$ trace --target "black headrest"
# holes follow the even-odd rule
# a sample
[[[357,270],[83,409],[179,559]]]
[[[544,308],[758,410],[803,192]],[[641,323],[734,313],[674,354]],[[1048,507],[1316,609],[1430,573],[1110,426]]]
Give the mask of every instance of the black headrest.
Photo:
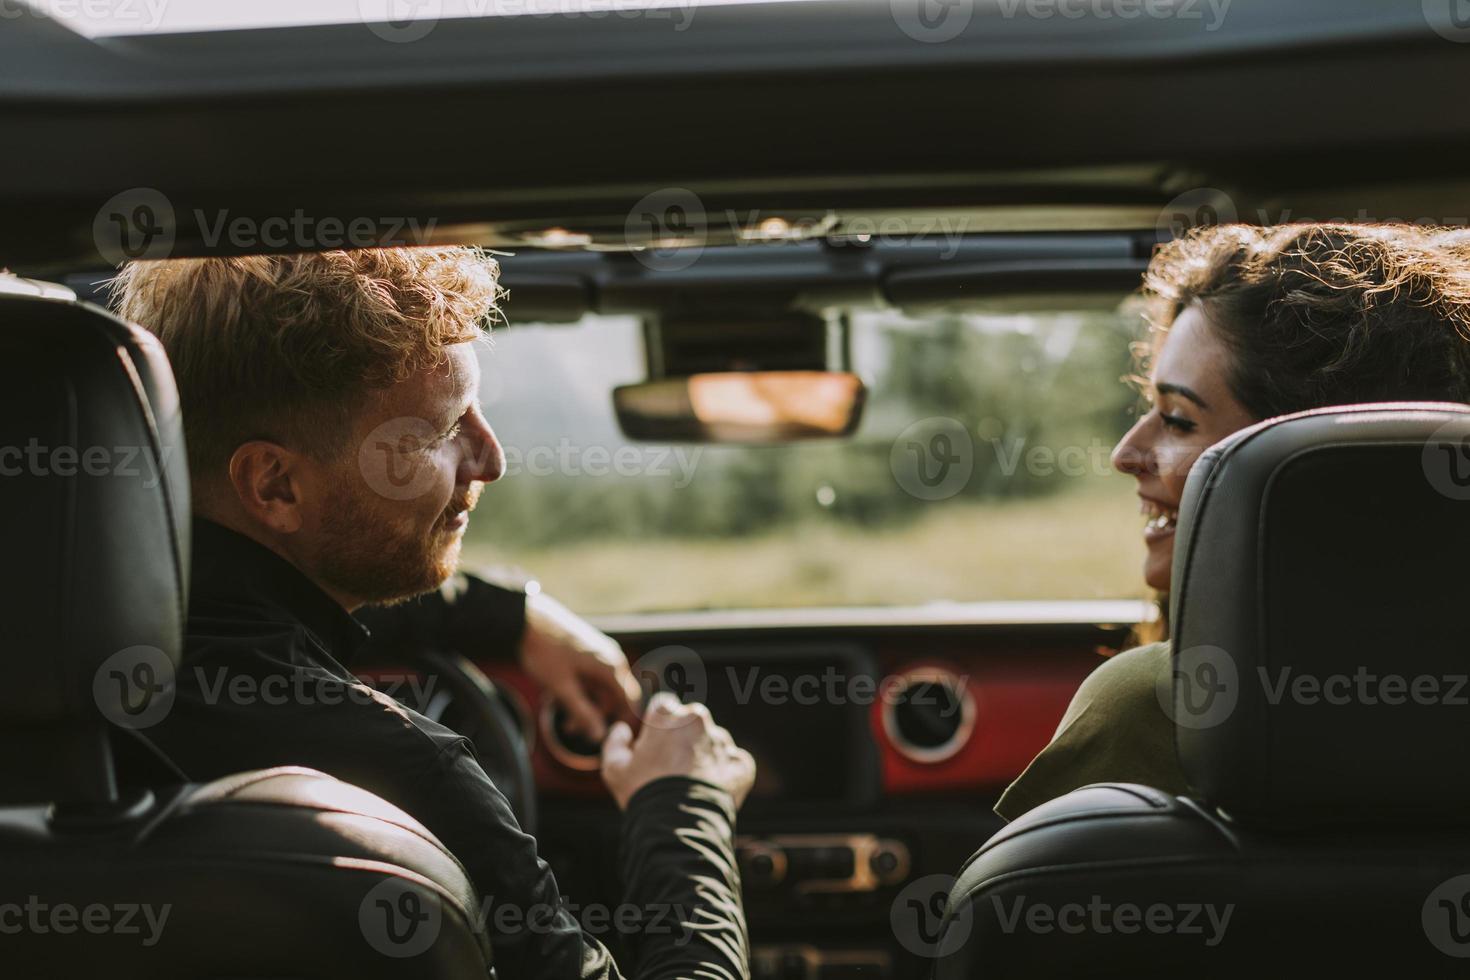
[[[0,685],[0,740],[5,730],[96,728],[128,700],[111,700],[142,675],[168,673],[181,654],[188,574],[188,484],[178,396],[164,352],[155,338],[92,305],[26,290],[17,280],[0,278],[0,345],[9,379],[0,388],[0,508],[7,526],[0,591],[5,627],[5,682]],[[109,677],[109,662],[126,676]]]
[[[1176,536],[1171,607],[1174,654],[1172,705],[1179,761],[1198,796],[1242,823],[1277,827],[1406,822],[1470,823],[1470,596],[1470,405],[1403,403],[1332,408],[1283,417],[1244,430],[1210,449],[1194,466],[1187,481]]]

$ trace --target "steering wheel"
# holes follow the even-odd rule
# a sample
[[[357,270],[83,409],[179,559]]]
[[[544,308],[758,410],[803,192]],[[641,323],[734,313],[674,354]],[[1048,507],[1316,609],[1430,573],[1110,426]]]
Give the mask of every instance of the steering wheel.
[[[474,663],[462,655],[433,650],[415,652],[412,659],[425,673],[438,681],[420,712],[430,719],[469,739],[474,747],[480,764],[507,799],[523,831],[534,836],[537,818],[535,785],[529,749],[513,710],[503,693]]]

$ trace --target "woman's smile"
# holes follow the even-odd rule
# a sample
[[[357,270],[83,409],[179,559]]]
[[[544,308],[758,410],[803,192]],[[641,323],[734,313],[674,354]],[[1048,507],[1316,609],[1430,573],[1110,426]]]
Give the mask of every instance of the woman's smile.
[[[1140,512],[1148,518],[1144,528],[1143,535],[1146,542],[1151,545],[1171,537],[1174,533],[1178,516],[1178,510],[1146,497],[1140,496]]]

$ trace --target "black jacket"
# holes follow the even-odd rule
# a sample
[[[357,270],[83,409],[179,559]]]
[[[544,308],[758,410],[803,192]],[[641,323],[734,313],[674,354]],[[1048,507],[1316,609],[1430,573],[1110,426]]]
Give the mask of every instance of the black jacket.
[[[194,781],[280,765],[306,765],[365,788],[417,817],[462,861],[482,897],[481,915],[501,979],[616,977],[621,974],[604,945],[583,930],[563,901],[550,868],[537,857],[535,840],[521,831],[504,797],[482,770],[467,740],[357,681],[344,665],[360,655],[369,635],[364,627],[284,559],[249,539],[205,520],[196,520],[186,653],[177,678],[177,697],[167,717],[146,734]],[[621,862],[626,890],[620,923],[631,932],[639,977],[695,977],[740,980],[748,976],[748,949],[733,848],[734,806],[727,792],[697,780],[666,777],[637,792],[624,816]],[[375,619],[407,636],[472,624],[475,603],[462,600],[450,614],[431,598],[379,613]]]

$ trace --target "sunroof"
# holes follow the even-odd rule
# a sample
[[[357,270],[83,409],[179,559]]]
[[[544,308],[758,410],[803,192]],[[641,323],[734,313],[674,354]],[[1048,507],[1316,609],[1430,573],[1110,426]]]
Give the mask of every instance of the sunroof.
[[[34,12],[58,21],[79,34],[92,37],[349,23],[393,24],[395,30],[423,34],[438,20],[466,17],[558,16],[594,19],[652,16],[670,19],[678,26],[690,22],[699,8],[741,3],[780,3],[794,0],[21,0]]]

